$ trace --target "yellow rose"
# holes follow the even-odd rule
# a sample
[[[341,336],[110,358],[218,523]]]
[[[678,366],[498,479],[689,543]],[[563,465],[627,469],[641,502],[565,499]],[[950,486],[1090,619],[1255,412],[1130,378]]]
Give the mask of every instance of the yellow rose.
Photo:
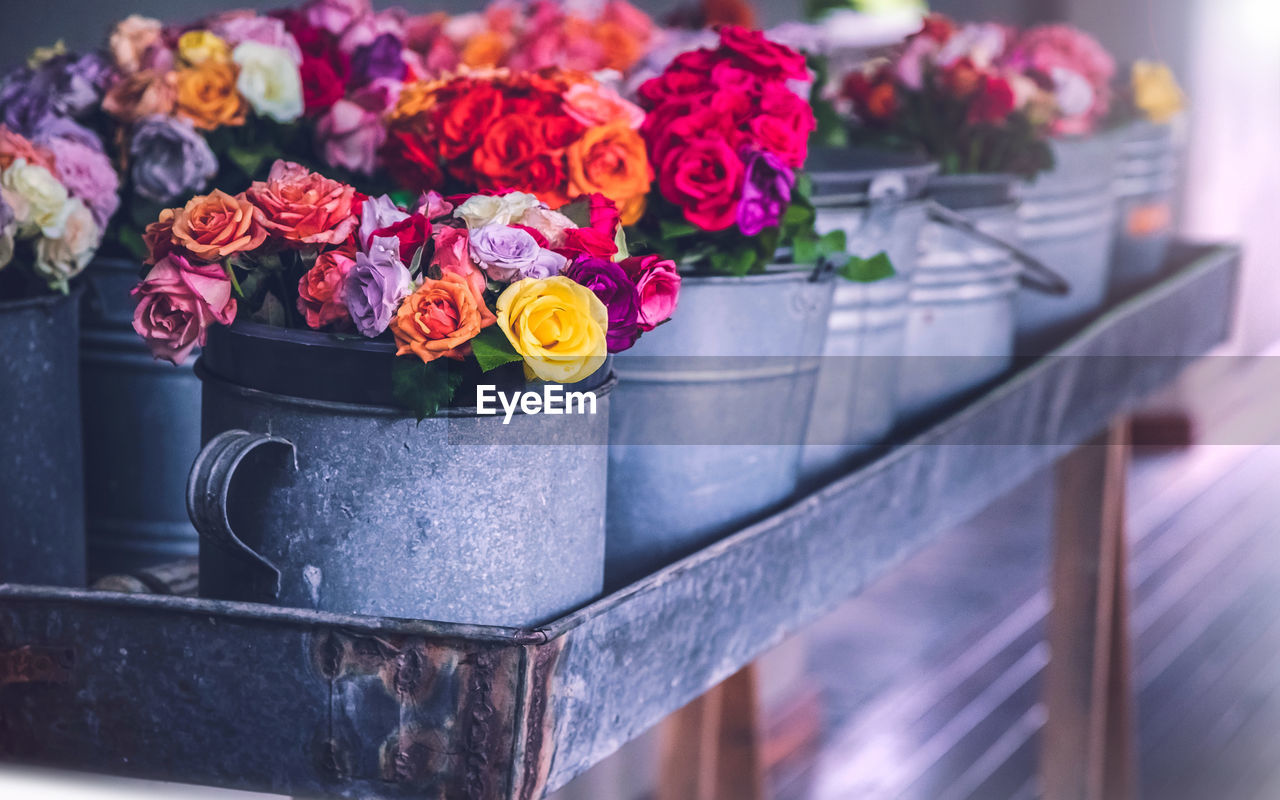
[[[1136,105],[1152,123],[1166,124],[1184,109],[1184,96],[1170,68],[1165,64],[1147,61],[1137,61],[1132,68],[1132,86]]]
[[[569,383],[583,380],[601,367],[607,355],[605,333],[609,324],[605,305],[587,288],[561,275],[548,278],[520,280],[507,287],[497,299],[497,323],[515,349],[525,360],[526,372],[546,381]]]
[[[214,33],[206,30],[191,30],[181,35],[178,41],[178,53],[181,59],[186,63],[193,66],[201,64],[207,61],[222,62],[228,61],[230,56],[230,49],[226,42]]]

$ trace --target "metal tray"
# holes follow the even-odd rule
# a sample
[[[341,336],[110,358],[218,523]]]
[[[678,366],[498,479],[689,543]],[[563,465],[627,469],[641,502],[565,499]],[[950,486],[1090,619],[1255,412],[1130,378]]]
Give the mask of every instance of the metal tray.
[[[297,795],[354,798],[536,798],[562,785],[886,571],[934,536],[969,517],[1086,439],[1228,337],[1240,252],[1224,247],[1184,248],[1167,278],[1108,310],[1046,357],[1021,363],[1011,375],[922,432],[784,511],[543,628],[516,630],[330,614],[184,597],[0,585],[0,758],[115,774]]]

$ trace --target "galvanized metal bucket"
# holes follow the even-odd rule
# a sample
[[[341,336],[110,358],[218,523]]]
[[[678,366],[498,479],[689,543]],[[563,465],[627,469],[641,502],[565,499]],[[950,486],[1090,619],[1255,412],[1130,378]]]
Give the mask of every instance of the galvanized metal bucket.
[[[864,259],[885,252],[899,277],[874,286],[837,280],[825,349],[802,460],[802,473],[806,483],[816,483],[849,467],[858,454],[887,435],[894,425],[897,396],[898,365],[904,350],[909,278],[916,270],[920,235],[927,219],[929,203],[923,199],[937,164],[893,152],[858,149],[830,149],[811,151],[807,167],[814,184],[813,203],[817,212],[816,228],[821,235],[837,229],[845,233],[847,253]]]
[[[670,322],[646,334],[632,350],[617,357],[615,367],[619,380],[610,423],[608,531],[606,558],[606,586],[617,587],[643,576],[770,512],[795,494],[800,476],[800,459],[828,323],[834,285],[831,274],[809,268],[741,277],[684,277],[678,314]]]
[[[608,422],[611,380],[596,381],[596,413],[550,416],[516,413],[505,426],[503,416],[479,416],[474,409],[450,409],[419,423],[397,408],[279,394],[225,381],[204,365],[251,361],[272,348],[254,348],[254,340],[310,338],[312,351],[373,352],[368,361],[383,365],[390,344],[347,341],[334,336],[235,323],[236,339],[212,338],[196,372],[203,379],[205,445],[191,470],[187,502],[200,537],[200,595],[331,611],[502,626],[530,626],[552,619],[595,598],[602,589]],[[333,374],[326,382],[330,390],[360,391],[361,375]]]
[[[1157,278],[1166,261],[1173,238],[1173,206],[1179,164],[1173,126],[1143,122],[1131,125],[1122,131],[1114,188],[1119,205],[1110,289],[1115,296],[1127,293]]]
[[[1099,310],[1106,298],[1110,277],[1110,264],[1115,232],[1116,202],[1112,186],[1119,149],[1119,138],[1112,133],[1083,138],[1052,141],[1056,165],[1025,188],[1019,210],[1019,241],[1024,250],[1064,276],[1071,286],[1070,294],[1054,297],[1024,289],[1017,297],[1017,338],[1020,351],[1043,349],[1052,338],[1074,327]]]
[[[906,348],[906,330],[911,284],[906,278],[899,277],[868,284],[837,280],[824,353],[802,457],[802,474],[806,483],[816,483],[845,471],[864,452],[889,434],[897,419],[899,370]]]
[[[87,288],[81,332],[80,365],[86,475],[85,482],[89,568],[92,576],[129,571],[197,554],[198,540],[188,518],[185,505],[185,475],[200,446],[200,384],[192,369],[193,360],[179,367],[155,360],[131,326],[134,304],[129,292],[138,280],[139,264],[121,259],[97,259],[86,271]]]
[[[79,409],[78,341],[80,290],[68,296],[56,295],[0,303],[0,419],[0,558],[0,583],[10,582],[81,587],[87,584],[83,495],[83,466]]]
[[[1022,269],[1008,247],[978,238],[971,232],[932,218],[922,230],[918,266],[912,277],[904,359],[899,376],[899,420],[915,421],[999,376],[1009,367],[1013,356],[1014,298]],[[936,178],[930,192],[939,203],[960,214],[979,231],[1011,244],[1017,241],[1018,224],[1016,183],[1009,175],[964,175]]]

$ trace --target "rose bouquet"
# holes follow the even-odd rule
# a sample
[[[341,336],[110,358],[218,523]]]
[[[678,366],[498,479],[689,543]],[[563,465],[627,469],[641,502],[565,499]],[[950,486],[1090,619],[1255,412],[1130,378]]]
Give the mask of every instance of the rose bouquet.
[[[412,208],[399,208],[388,196],[370,197],[294,163],[277,161],[267,177],[237,196],[215,191],[163,212],[146,230],[149,271],[136,289],[134,327],[158,357],[179,363],[204,341],[211,324],[229,325],[238,314],[275,325],[386,339],[395,343],[394,391],[397,400],[423,417],[448,404],[468,373],[473,376],[514,363],[523,364],[523,377],[565,383],[583,380],[601,367],[607,354],[628,349],[640,335],[665,321],[675,309],[681,284],[673,263],[655,256],[629,257],[615,206],[603,196],[583,197],[557,211],[526,193],[474,194],[446,199],[433,192],[422,195]]]
[[[863,144],[915,150],[939,162],[943,174],[986,172],[1019,174],[1029,178],[1054,164],[1046,139],[1060,114],[1050,75],[1024,69],[1031,61],[1024,53],[1015,62],[1008,59],[1011,31],[996,24],[957,24],[940,14],[931,14],[922,29],[886,55],[868,61],[849,73],[842,82],[840,96],[853,113],[852,141]]]
[[[515,189],[532,194],[554,207],[577,195],[600,194],[617,204],[624,225],[636,221],[643,211],[652,175],[639,128],[645,117],[642,110],[588,75],[555,69],[530,72],[499,70],[463,74],[406,86],[389,119],[389,136],[382,155],[386,169],[411,191],[444,185],[451,191]]]
[[[810,76],[803,55],[760,34],[733,25],[720,28],[717,45],[679,53],[661,74],[638,87],[639,98],[647,113],[641,129],[656,176],[654,199],[637,227],[643,238],[663,252],[677,256],[686,267],[739,275],[762,270],[781,245],[793,247],[792,258],[800,264],[843,249],[843,243],[830,236],[819,239],[813,232],[814,211],[808,200],[808,181],[801,175],[815,121],[811,106],[797,90],[806,91]]]
[[[1115,62],[1098,41],[1088,34],[1071,26],[1058,24],[1034,27],[1019,34],[1002,60],[1006,68],[1026,77],[1037,87],[1052,93],[1056,111],[1049,131],[1055,136],[1081,136],[1093,133],[1108,114],[1111,100],[1111,82],[1115,73]]]
[[[552,0],[535,0],[529,3],[495,0],[482,11],[452,17],[434,15],[418,18],[410,24],[410,42],[429,69],[442,72],[453,71],[461,67],[474,68],[506,67],[515,70],[534,70],[551,67],[587,72],[609,69],[626,73],[644,54],[655,37],[655,27],[648,15],[623,0],[607,0],[592,14],[584,14]]]

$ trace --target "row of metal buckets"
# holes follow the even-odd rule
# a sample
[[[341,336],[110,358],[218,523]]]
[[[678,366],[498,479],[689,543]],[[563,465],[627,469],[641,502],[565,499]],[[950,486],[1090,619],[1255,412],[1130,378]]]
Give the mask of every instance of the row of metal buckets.
[[[815,170],[822,225],[845,229],[855,254],[888,252],[900,275],[874,284],[847,283],[818,268],[786,267],[750,278],[689,277],[677,316],[612,364],[619,384],[600,375],[595,416],[488,418],[464,411],[416,423],[364,394],[390,357],[372,344],[241,324],[212,344],[197,373],[153,363],[128,327],[134,264],[95,263],[81,346],[79,386],[57,364],[74,362],[75,303],[41,300],[0,310],[7,340],[25,343],[2,356],[0,418],[11,421],[0,501],[0,581],[83,585],[87,576],[129,570],[197,552],[189,516],[200,524],[201,594],[337,611],[504,625],[537,624],[649,572],[775,509],[803,489],[839,472],[896,426],[912,423],[1006,370],[1018,335],[1027,348],[1096,311],[1109,288],[1120,291],[1159,272],[1168,233],[1152,209],[1170,203],[1174,157],[1168,136],[1154,128],[1114,140],[1120,179],[1098,142],[1067,142],[1058,147],[1063,168],[1016,197],[1013,181],[988,177],[936,180],[926,168],[844,162]],[[1073,290],[1061,298],[1017,292],[1020,276],[1052,289],[1056,269]],[[89,560],[83,560],[83,520],[80,491],[88,514]],[[1107,272],[1114,237],[1117,271]],[[1147,224],[1129,224],[1130,205]],[[1003,245],[1021,238],[1021,256]],[[337,363],[368,371],[367,380]]]

